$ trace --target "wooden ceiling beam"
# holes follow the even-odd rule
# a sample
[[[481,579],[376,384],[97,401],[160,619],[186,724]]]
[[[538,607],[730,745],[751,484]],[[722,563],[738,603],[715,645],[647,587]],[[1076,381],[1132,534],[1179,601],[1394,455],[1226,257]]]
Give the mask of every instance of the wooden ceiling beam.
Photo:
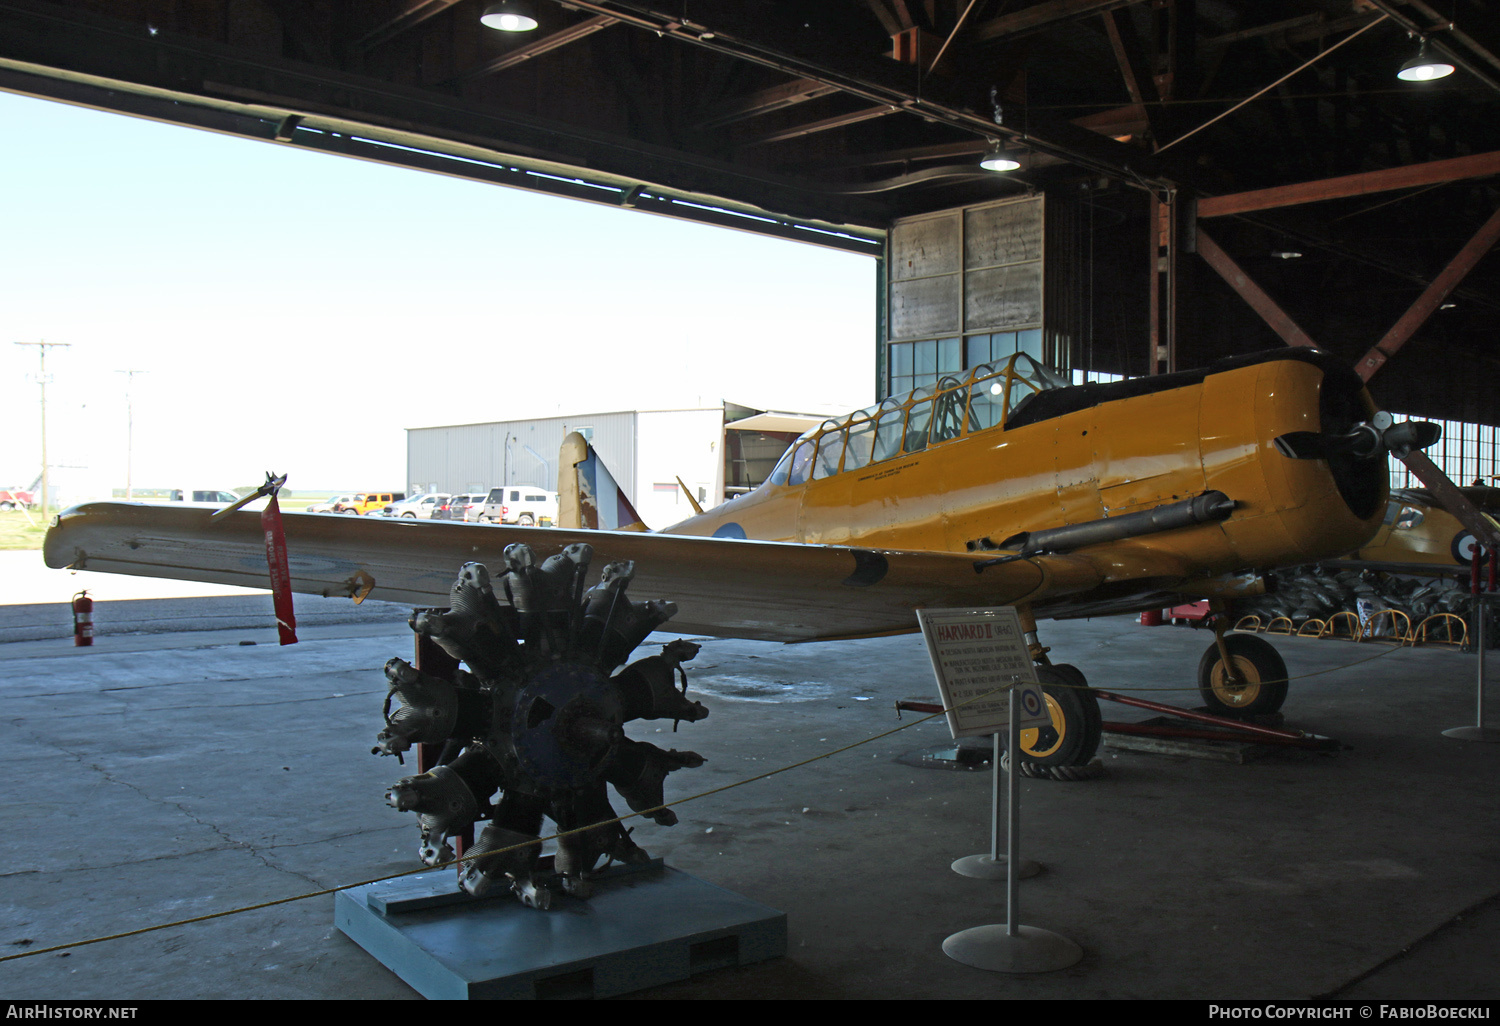
[[[1402,347],[1495,244],[1500,237],[1500,210],[1497,210],[1425,290],[1400,319],[1365,355],[1356,366],[1356,372],[1366,382]]]
[[[367,51],[400,35],[453,6],[460,0],[418,0],[408,5],[398,14],[381,23],[353,42],[353,50]]]
[[[1160,133],[1153,122],[1152,114],[1160,97],[1132,19],[1125,12],[1111,10],[1103,13],[1105,28],[1121,75],[1132,103],[1146,123],[1154,138],[1160,138]],[[1100,115],[1094,115],[1089,118],[1075,119],[1074,123],[1093,128],[1087,121]]]
[[[1026,32],[1042,29],[1060,22],[1108,12],[1137,3],[1142,0],[1051,0],[1053,2],[1041,4],[995,18],[976,26],[973,40],[978,43],[1002,39]]]
[[[1200,227],[1196,233],[1196,251],[1262,319],[1289,346],[1316,347],[1315,343],[1299,325],[1209,236]]]
[[[1204,218],[1226,216],[1309,203],[1500,174],[1500,150],[1485,153],[1369,172],[1221,196],[1199,198],[1197,205],[1197,217]]]
[[[908,26],[904,26],[883,0],[865,0],[866,5],[881,24],[886,33],[893,36],[904,30]]]
[[[807,78],[801,78],[755,92],[717,106],[700,122],[692,127],[696,130],[709,130],[840,92],[838,87]]]
[[[889,104],[863,109],[824,119],[795,126],[760,136],[742,143],[744,147],[768,144],[817,133],[838,129],[898,112],[901,108]]]
[[[468,82],[509,68],[535,57],[578,41],[617,23],[617,18],[599,15],[591,17],[560,30],[522,44],[460,76],[457,81]]]

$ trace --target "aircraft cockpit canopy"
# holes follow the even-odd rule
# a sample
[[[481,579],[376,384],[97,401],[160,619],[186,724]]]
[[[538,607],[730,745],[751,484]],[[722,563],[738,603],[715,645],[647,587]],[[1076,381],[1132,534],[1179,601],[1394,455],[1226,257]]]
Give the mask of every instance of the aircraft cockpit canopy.
[[[961,375],[944,376],[934,385],[926,385],[840,418],[830,419],[800,437],[778,463],[767,480],[769,484],[795,485],[855,470],[1002,425],[1037,394],[1070,384],[1067,377],[1020,351],[1001,363],[982,364]]]

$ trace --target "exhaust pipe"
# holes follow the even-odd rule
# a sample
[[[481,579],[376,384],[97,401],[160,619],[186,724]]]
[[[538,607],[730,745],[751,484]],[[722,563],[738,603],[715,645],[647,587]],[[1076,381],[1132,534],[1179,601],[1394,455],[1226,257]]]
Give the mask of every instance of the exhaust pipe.
[[[1210,491],[1200,496],[1117,517],[1099,519],[1083,523],[1015,535],[996,546],[1001,549],[1019,549],[1018,555],[1027,556],[1043,553],[1062,553],[1095,544],[1151,534],[1193,525],[1227,519],[1235,508],[1236,502],[1220,491]]]

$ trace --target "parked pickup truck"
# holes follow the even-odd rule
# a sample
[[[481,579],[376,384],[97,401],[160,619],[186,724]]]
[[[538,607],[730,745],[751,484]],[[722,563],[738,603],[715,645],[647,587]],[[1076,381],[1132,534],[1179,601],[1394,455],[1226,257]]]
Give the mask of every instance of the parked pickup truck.
[[[9,511],[19,508],[29,508],[37,503],[33,492],[19,489],[0,489],[0,511]]]

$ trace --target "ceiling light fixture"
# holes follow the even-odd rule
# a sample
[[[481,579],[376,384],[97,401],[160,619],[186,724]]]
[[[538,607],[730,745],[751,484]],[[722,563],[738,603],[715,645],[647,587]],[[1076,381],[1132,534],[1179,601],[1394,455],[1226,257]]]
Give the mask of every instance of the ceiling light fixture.
[[[980,162],[980,167],[990,172],[1003,173],[1018,170],[1021,166],[1020,162],[1007,153],[998,141],[995,141],[986,152]]]
[[[1402,80],[1416,82],[1429,81],[1445,77],[1453,73],[1455,68],[1443,58],[1430,56],[1428,52],[1427,40],[1425,36],[1421,41],[1417,55],[1406,61],[1397,72],[1397,77]]]
[[[488,28],[508,32],[519,32],[535,30],[538,26],[533,5],[523,0],[505,0],[505,2],[491,4],[486,7],[480,18],[481,23]]]
[[[985,154],[980,160],[980,167],[987,171],[998,173],[1005,173],[1019,169],[1022,165],[1005,151],[1000,138],[992,138]],[[1000,103],[998,86],[991,86],[990,97],[993,108],[993,120],[997,126],[1003,126],[1003,111]]]

